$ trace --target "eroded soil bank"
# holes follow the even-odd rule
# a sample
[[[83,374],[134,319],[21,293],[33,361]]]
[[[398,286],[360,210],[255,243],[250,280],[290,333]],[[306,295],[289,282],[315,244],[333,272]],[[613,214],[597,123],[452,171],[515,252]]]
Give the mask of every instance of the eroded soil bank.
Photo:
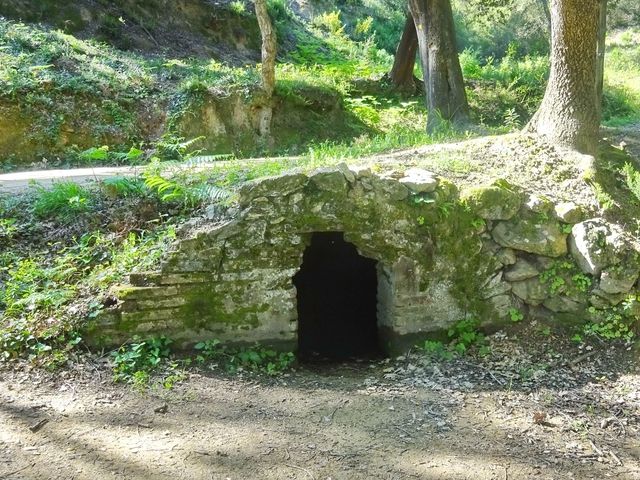
[[[208,371],[192,372],[187,380],[168,391],[160,389],[142,393],[112,383],[109,369],[94,360],[55,375],[4,370],[0,375],[0,478],[20,479],[184,478],[195,479],[519,479],[640,479],[640,370],[635,353],[625,347],[601,345],[574,347],[548,336],[525,348],[523,339],[544,335],[531,330],[514,339],[500,333],[490,338],[492,354],[479,360],[468,356],[445,363],[416,354],[374,363],[361,362],[308,366],[278,378],[230,376]],[[34,434],[29,429],[48,419]]]

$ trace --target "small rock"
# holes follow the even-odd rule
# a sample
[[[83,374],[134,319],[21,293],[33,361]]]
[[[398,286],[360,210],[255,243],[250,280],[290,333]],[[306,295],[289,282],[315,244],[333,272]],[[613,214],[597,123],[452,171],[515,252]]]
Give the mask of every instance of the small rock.
[[[631,265],[631,268],[625,268],[628,266],[619,265],[612,269],[603,271],[600,279],[599,288],[607,294],[612,294],[625,293],[629,292],[637,280],[640,272],[638,271],[636,266]]]
[[[374,176],[370,179],[373,190],[379,194],[379,195],[388,197],[390,200],[399,201],[406,199],[409,194],[409,189],[404,185],[392,178]]]
[[[493,230],[492,235],[495,241],[503,246],[527,252],[550,257],[559,257],[567,254],[567,235],[562,232],[559,225],[556,221],[544,222],[540,223],[537,219],[529,218],[517,218],[510,221],[504,222],[499,222]]]
[[[574,224],[580,222],[584,219],[585,213],[583,208],[579,206],[572,202],[564,202],[566,203],[561,203],[555,206],[555,213],[558,219],[566,223]]]
[[[557,313],[562,313],[567,312],[574,313],[584,309],[584,303],[577,302],[567,297],[561,296],[555,296],[545,300],[543,303],[544,306],[550,310]]]
[[[517,260],[516,254],[514,250],[509,248],[502,248],[496,253],[496,257],[501,264],[506,266],[515,264]]]
[[[528,194],[526,198],[524,203],[524,207],[528,210],[532,212],[541,214],[545,214],[549,213],[553,209],[553,205],[548,199],[532,194]]]
[[[506,271],[504,277],[506,281],[513,282],[522,281],[537,276],[539,273],[537,269],[530,263],[526,259],[520,258],[510,269]]]
[[[616,225],[612,224],[601,218],[594,218],[574,225],[569,240],[569,250],[583,272],[596,276],[606,269],[610,270],[611,289],[619,289],[620,285],[614,285],[618,280],[618,276],[609,267],[614,266],[624,272],[620,277],[629,279],[640,275],[640,246],[636,239],[632,238]]]
[[[432,172],[419,168],[411,168],[405,171],[405,176],[398,181],[413,192],[418,193],[426,193],[435,191],[439,182]]]
[[[540,305],[548,296],[546,285],[542,284],[537,277],[535,277],[522,281],[512,283],[512,292],[526,303],[533,306]]]
[[[310,180],[321,190],[334,193],[341,193],[345,191],[347,187],[347,180],[343,172],[332,169],[322,169],[315,172],[310,176]]]

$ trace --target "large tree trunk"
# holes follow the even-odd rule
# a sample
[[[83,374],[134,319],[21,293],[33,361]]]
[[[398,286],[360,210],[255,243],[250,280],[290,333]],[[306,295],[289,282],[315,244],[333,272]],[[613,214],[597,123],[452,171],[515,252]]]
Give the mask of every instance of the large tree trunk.
[[[415,24],[411,15],[408,13],[402,35],[395,54],[394,63],[389,75],[394,89],[403,92],[413,93],[415,91],[414,74],[413,74],[418,46],[418,41]]]
[[[541,106],[529,123],[527,129],[546,137],[556,143],[576,149],[581,152],[591,154],[595,153],[599,126],[599,109],[597,105],[596,72],[596,58],[599,12],[599,0],[551,0],[552,19],[551,70],[549,79]]]
[[[601,116],[603,97],[604,75],[605,52],[606,44],[607,14],[607,0],[599,0],[599,15],[598,32],[596,70],[596,100],[599,111],[599,117]]]
[[[273,108],[272,103],[272,99],[275,88],[275,69],[277,45],[276,36],[266,5],[266,0],[255,0],[255,10],[262,38],[262,49],[261,53],[262,67],[262,86],[265,96],[264,104],[260,110],[259,115],[259,131],[261,136],[267,140],[270,136],[270,132]]]
[[[428,112],[427,131],[431,133],[437,129],[443,121],[450,121],[455,125],[461,125],[469,122],[469,111],[463,79],[456,46],[454,23],[450,0],[409,0],[409,8],[413,17],[418,37],[419,51],[423,71]]]

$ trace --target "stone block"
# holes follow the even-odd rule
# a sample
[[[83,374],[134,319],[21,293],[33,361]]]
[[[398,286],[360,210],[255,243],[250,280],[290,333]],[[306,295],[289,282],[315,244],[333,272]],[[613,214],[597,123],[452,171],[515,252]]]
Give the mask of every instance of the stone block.
[[[132,285],[141,287],[148,286],[158,286],[162,275],[160,272],[137,272],[135,273],[129,273],[129,281]]]
[[[521,299],[528,305],[537,306],[543,303],[543,302],[548,296],[546,285],[542,284],[537,277],[536,277],[521,281],[512,283],[512,292]]]
[[[533,277],[537,276],[539,273],[537,269],[530,263],[526,260],[520,257],[512,267],[505,272],[505,279],[510,282],[514,282],[526,280]]]
[[[513,220],[505,222],[500,222],[493,228],[492,235],[494,240],[502,246],[540,255],[552,257],[559,257],[567,254],[567,235],[563,233],[559,225],[556,221],[544,222],[540,222],[536,219],[530,218],[514,218]]]
[[[192,272],[194,273],[167,273],[162,275],[159,279],[159,285],[176,285],[187,284],[204,283],[210,281],[214,278],[214,274],[212,273]]]
[[[343,193],[346,191],[348,183],[343,172],[332,169],[321,169],[311,174],[310,179],[313,184],[320,190],[335,193]]]
[[[399,182],[404,185],[410,190],[415,193],[423,193],[434,192],[438,185],[438,180],[435,176],[435,174],[426,170],[419,168],[410,168],[405,171],[405,176],[400,179]]]
[[[177,295],[179,290],[174,286],[147,287],[125,286],[120,285],[112,288],[111,293],[119,299],[124,301],[129,300],[144,300],[168,297]]]
[[[578,223],[584,220],[585,216],[585,212],[583,208],[579,206],[572,202],[564,202],[566,203],[561,203],[555,206],[555,213],[558,219],[566,223],[573,224]]]

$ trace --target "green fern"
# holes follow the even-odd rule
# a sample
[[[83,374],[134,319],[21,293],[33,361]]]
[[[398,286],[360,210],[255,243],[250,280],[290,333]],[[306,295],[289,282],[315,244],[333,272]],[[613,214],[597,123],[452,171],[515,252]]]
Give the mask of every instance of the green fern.
[[[629,189],[640,202],[640,173],[632,164],[627,162],[624,166],[622,170],[625,177],[626,184]]]

